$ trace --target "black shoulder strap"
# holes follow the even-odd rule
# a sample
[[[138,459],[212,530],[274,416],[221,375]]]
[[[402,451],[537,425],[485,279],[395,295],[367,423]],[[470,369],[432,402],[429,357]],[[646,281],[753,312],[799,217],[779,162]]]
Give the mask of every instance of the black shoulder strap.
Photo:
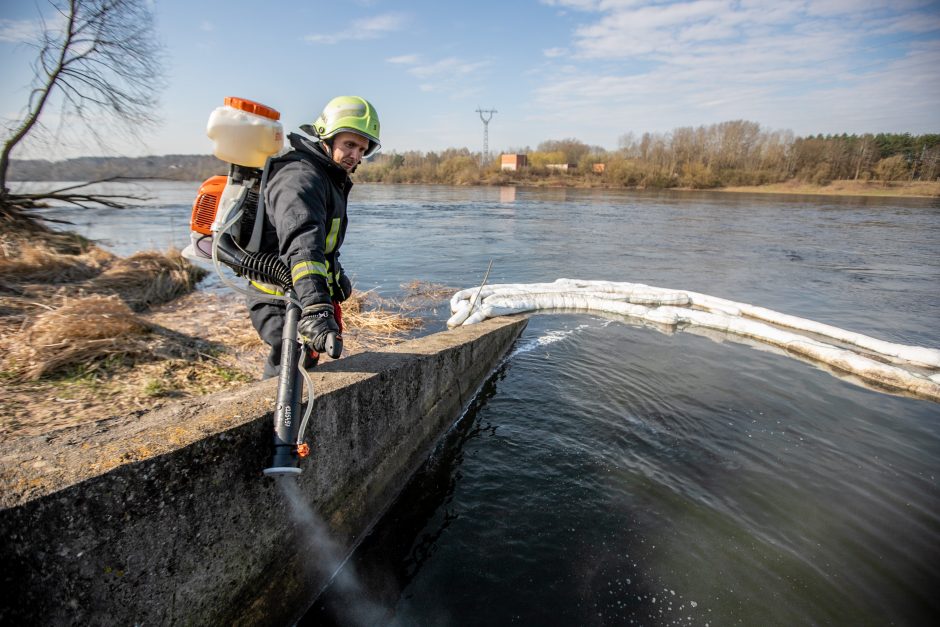
[[[305,155],[301,150],[291,149],[283,153],[269,157],[265,163],[260,183],[259,198],[255,220],[253,226],[242,225],[251,229],[251,236],[245,248],[249,252],[260,252],[261,242],[264,226],[267,221],[265,206],[265,188],[270,177],[287,164],[296,161],[311,161],[312,157]],[[330,216],[334,215],[333,198],[331,194],[327,194],[328,205],[327,209]]]
[[[249,227],[245,224],[243,227],[251,228],[251,235],[245,248],[249,252],[260,252],[262,234],[264,225],[266,220],[265,203],[265,189],[274,157],[267,159],[262,173],[258,198],[257,208],[254,219],[254,224]]]
[[[251,235],[245,248],[248,252],[260,252],[264,226],[267,221],[265,206],[265,190],[267,182],[274,173],[288,163],[304,159],[303,155],[295,149],[289,149],[279,154],[275,154],[267,159],[264,166],[260,183],[259,198],[253,225],[242,225],[251,229]]]

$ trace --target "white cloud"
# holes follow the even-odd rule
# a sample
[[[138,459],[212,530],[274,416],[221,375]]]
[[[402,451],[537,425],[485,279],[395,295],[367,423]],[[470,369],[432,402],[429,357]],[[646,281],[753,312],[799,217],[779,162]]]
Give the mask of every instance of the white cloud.
[[[14,20],[0,18],[0,42],[13,43],[35,43],[41,36],[44,30],[55,37],[62,35],[67,23],[66,17],[59,12],[53,11],[48,15],[30,20]]]
[[[543,50],[543,56],[550,58],[555,58],[564,56],[568,54],[568,49],[561,47],[554,47],[547,49]]]
[[[411,65],[417,63],[419,59],[418,55],[414,54],[408,54],[406,55],[401,55],[393,57],[386,59],[387,62],[394,64]]]
[[[445,92],[453,99],[457,99],[475,95],[480,92],[480,88],[476,80],[482,71],[490,65],[490,61],[467,61],[454,57],[448,57],[431,62],[422,62],[422,58],[415,54],[408,54],[389,58],[385,60],[390,63],[409,66],[406,72],[421,81],[418,86],[419,90],[426,93],[435,92]]]
[[[645,73],[619,76],[571,71],[543,86],[536,94],[537,119],[560,125],[573,116],[595,129],[586,128],[584,140],[600,142],[609,141],[610,129],[667,131],[680,126],[714,123],[730,119],[751,119],[773,128],[789,128],[801,134],[821,132],[868,132],[891,131],[936,132],[940,119],[935,103],[940,101],[940,82],[935,80],[936,67],[940,67],[940,46],[916,46],[905,58],[861,74],[832,75],[823,68],[797,70],[784,77],[751,69],[745,77],[735,78],[730,64],[703,78],[694,70],[681,72],[671,68],[657,68]],[[808,82],[812,88],[801,87]]]
[[[449,57],[428,64],[416,65],[408,70],[409,73],[419,78],[456,77],[471,74],[486,66],[487,62],[466,62],[454,57]]]
[[[912,33],[928,33],[932,31],[940,30],[940,9],[937,12],[931,13],[918,12],[895,16],[876,21],[872,23],[872,32],[883,34]]]
[[[331,33],[312,34],[303,38],[310,43],[328,44],[334,44],[352,40],[365,40],[379,38],[389,33],[401,30],[406,24],[406,18],[399,14],[384,14],[354,21],[348,28]]]
[[[18,20],[0,19],[0,42],[15,43],[33,42],[38,38],[42,31],[41,24],[38,20]]]
[[[707,22],[691,25],[680,29],[677,35],[678,39],[683,42],[692,41],[696,42],[729,39],[737,35],[737,30],[730,24],[726,23],[722,23],[718,20],[710,20]]]
[[[776,0],[681,0],[675,3],[658,0],[542,0],[543,4],[585,11],[587,19],[574,28],[565,64],[577,63],[576,69],[551,64],[561,46],[542,53],[549,59],[541,87],[536,92],[533,119],[559,124],[575,115],[600,129],[613,127],[625,130],[661,130],[738,118],[751,119],[772,126],[788,126],[799,132],[906,130],[935,133],[940,121],[935,103],[940,101],[938,37],[940,14],[930,0],[867,0],[862,7],[858,0],[808,0],[804,2],[780,2]]]
[[[909,11],[930,6],[932,0],[865,0],[861,2],[857,0],[813,0],[805,3],[807,14],[815,16],[824,16],[829,17],[851,15],[860,13],[877,11],[886,9],[898,11]]]
[[[599,0],[541,0],[542,3],[548,6],[553,6],[565,8],[572,8],[578,10],[595,10],[600,3]]]

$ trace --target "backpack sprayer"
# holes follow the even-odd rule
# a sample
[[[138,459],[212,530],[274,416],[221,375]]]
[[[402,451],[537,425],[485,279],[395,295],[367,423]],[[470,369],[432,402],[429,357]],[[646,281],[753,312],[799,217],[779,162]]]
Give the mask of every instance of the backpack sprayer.
[[[269,295],[272,299],[285,301],[286,309],[282,337],[282,357],[274,419],[274,452],[270,466],[263,471],[266,476],[300,475],[299,459],[309,454],[309,446],[302,440],[313,407],[313,386],[305,369],[301,367],[302,347],[296,330],[302,308],[295,295],[289,270],[276,254],[259,252],[264,219],[263,190],[268,177],[269,158],[283,149],[283,132],[278,111],[253,101],[227,96],[223,106],[212,111],[207,126],[207,134],[214,143],[213,154],[229,164],[229,175],[209,177],[199,188],[191,215],[191,243],[183,250],[183,255],[196,261],[212,261],[222,282],[237,292],[249,295],[248,290],[228,279],[222,271],[222,264],[234,270],[236,275],[255,281],[271,284],[283,291],[283,295]],[[309,392],[309,400],[303,417],[299,420],[302,390],[305,381]],[[342,340],[330,337],[327,342],[327,354],[339,356],[334,346]]]

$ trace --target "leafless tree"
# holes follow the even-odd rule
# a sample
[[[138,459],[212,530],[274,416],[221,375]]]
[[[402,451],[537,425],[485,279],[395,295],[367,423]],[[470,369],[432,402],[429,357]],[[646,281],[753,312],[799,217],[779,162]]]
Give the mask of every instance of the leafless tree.
[[[66,190],[54,190],[41,195],[18,196],[7,190],[7,178],[12,150],[41,125],[41,117],[52,108],[57,108],[63,120],[82,127],[103,146],[109,136],[121,131],[134,135],[156,122],[155,109],[156,92],[162,85],[161,47],[155,38],[152,14],[148,0],[48,0],[54,10],[53,19],[43,20],[41,34],[33,46],[37,50],[31,94],[22,119],[14,123],[0,153],[0,211],[6,215],[44,200],[77,195],[73,186]],[[115,199],[89,193],[81,195],[81,200],[114,206]]]

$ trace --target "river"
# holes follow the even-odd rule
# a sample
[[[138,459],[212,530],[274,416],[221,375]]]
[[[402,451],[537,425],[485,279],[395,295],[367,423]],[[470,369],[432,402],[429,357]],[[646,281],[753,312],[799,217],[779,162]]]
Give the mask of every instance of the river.
[[[940,405],[869,389],[777,352],[689,332],[667,333],[608,316],[554,312],[533,317],[523,336],[427,464],[350,560],[373,600],[388,608],[387,623],[404,625],[664,625],[931,624],[940,616],[936,592],[940,578]],[[560,277],[626,281],[701,292],[797,315],[896,342],[940,348],[940,202],[933,200],[594,190],[359,185],[353,190],[343,262],[360,288],[400,297],[403,283],[418,279],[460,288],[478,285],[491,258],[490,283],[550,281]],[[122,211],[47,209],[51,217],[70,215],[77,230],[121,252],[186,244],[189,206],[196,184],[148,184],[153,200]],[[343,624],[352,600],[330,589],[299,624]],[[448,313],[444,305],[429,313],[428,332],[441,329]]]

